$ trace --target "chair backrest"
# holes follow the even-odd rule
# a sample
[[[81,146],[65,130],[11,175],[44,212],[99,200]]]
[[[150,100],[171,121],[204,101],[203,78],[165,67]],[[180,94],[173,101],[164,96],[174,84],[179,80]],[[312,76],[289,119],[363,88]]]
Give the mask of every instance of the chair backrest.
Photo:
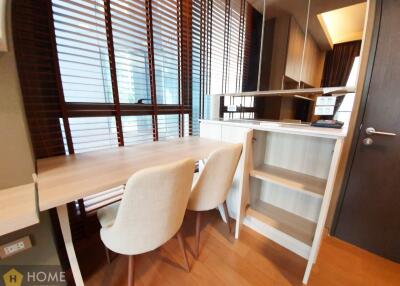
[[[210,155],[192,190],[188,205],[188,209],[198,211],[203,211],[215,208],[226,200],[229,191],[231,186],[241,153],[242,148],[242,144],[233,144],[233,145],[216,150]]]
[[[128,181],[122,198],[114,224],[110,228],[101,228],[101,236],[103,241],[107,240],[107,247],[115,252],[128,255],[134,255],[150,251],[160,246],[173,237],[177,232],[181,226],[184,216],[191,190],[195,163],[193,159],[186,159],[181,161],[161,166],[146,169],[138,172],[131,176]]]

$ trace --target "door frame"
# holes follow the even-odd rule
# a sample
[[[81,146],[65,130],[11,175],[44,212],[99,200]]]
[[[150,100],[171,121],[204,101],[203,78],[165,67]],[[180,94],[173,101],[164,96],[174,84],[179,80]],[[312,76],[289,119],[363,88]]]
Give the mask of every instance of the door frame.
[[[370,52],[369,53],[364,82],[362,90],[358,114],[356,118],[355,128],[354,128],[352,140],[343,178],[343,182],[341,187],[335,212],[332,227],[330,233],[331,235],[336,236],[337,227],[339,221],[344,199],[346,194],[352,168],[355,157],[355,155],[359,142],[360,137],[363,131],[362,124],[365,113],[373,70],[374,66],[377,47],[382,16],[382,0],[376,0],[375,15],[371,40]]]

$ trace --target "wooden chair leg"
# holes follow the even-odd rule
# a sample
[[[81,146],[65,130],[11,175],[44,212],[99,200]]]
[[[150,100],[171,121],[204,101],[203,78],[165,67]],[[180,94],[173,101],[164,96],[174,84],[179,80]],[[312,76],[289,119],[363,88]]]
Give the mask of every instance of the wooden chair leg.
[[[226,200],[223,204],[224,211],[228,226],[229,234],[231,234],[231,228],[230,219],[229,215]]]
[[[200,236],[200,232],[201,216],[201,212],[197,212],[196,215],[196,226],[195,249],[195,255],[196,259],[198,258],[199,254]]]
[[[184,257],[185,265],[185,270],[188,272],[190,272],[190,268],[187,256],[186,251],[185,245],[182,236],[181,231],[180,229],[176,235],[179,243],[179,245],[180,247]]]
[[[109,264],[111,263],[110,254],[109,249],[105,246],[104,245],[105,249],[105,252],[108,265]]]
[[[128,286],[134,286],[134,279],[135,267],[135,263],[134,259],[135,257],[134,255],[130,255],[129,257],[128,270]]]

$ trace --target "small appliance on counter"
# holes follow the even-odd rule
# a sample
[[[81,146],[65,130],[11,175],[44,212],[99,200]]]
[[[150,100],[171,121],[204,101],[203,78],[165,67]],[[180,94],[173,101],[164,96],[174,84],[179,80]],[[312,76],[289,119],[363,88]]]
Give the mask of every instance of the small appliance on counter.
[[[344,123],[344,122],[336,120],[332,120],[320,119],[322,120],[317,120],[311,123],[311,126],[316,127],[333,128],[340,129],[343,127]]]

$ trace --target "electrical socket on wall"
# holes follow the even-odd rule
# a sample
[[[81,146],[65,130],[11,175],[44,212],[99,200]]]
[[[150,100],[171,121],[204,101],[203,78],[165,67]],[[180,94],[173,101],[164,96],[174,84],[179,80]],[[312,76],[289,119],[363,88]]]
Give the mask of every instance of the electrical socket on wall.
[[[23,237],[18,239],[0,246],[0,259],[4,259],[31,248],[32,244],[29,236],[25,236]]]

